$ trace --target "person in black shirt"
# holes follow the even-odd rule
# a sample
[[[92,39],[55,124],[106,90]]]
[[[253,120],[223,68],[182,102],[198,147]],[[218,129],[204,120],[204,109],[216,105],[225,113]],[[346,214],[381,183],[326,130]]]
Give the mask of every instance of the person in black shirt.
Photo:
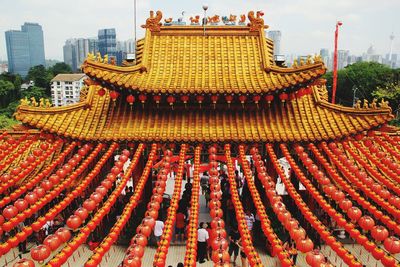
[[[237,243],[240,238],[240,235],[238,231],[237,227],[233,227],[229,234],[229,242],[230,240],[229,249],[229,254],[231,258],[232,254],[234,254],[233,264],[234,263],[235,265],[237,257],[239,253],[239,247]]]

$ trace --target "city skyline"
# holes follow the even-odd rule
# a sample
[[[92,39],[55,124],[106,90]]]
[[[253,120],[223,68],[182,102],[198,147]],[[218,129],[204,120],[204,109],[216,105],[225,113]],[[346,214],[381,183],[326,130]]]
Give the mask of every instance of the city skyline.
[[[282,1],[272,0],[267,2],[254,0],[244,3],[235,0],[227,1],[223,0],[216,3],[209,2],[208,15],[217,14],[221,15],[238,14],[246,13],[250,10],[263,10],[265,14],[264,19],[270,30],[280,30],[282,34],[282,54],[296,54],[303,55],[318,52],[322,46],[332,50],[334,27],[336,20],[341,20],[344,24],[340,30],[339,49],[350,50],[354,54],[363,54],[372,43],[379,54],[387,54],[390,49],[390,36],[393,31],[395,36],[393,48],[393,53],[400,53],[400,24],[396,22],[396,10],[400,10],[400,3],[395,0],[384,0],[379,2],[368,0],[359,0],[351,1],[339,0],[332,3],[327,0],[316,2],[305,0],[295,2],[287,0]],[[66,40],[72,38],[86,38],[90,36],[96,36],[99,28],[116,28],[117,40],[125,40],[133,38],[134,27],[133,0],[122,0],[116,5],[106,5],[107,9],[102,8],[101,1],[80,1],[72,0],[67,2],[44,0],[39,1],[27,0],[4,1],[0,19],[0,30],[4,32],[28,21],[36,22],[42,25],[44,33],[46,56],[49,59],[63,60],[63,46]],[[174,6],[159,0],[152,1],[137,1],[137,38],[143,37],[144,31],[140,27],[149,15],[149,10],[162,10],[165,18],[172,17],[176,19],[181,16],[182,11],[186,12],[184,16],[186,21],[191,15],[202,15],[202,5],[204,1],[193,1],[189,3],[182,1],[175,1]],[[3,38],[0,42],[0,59],[6,59],[5,42]],[[46,16],[43,16],[43,10],[46,10]]]

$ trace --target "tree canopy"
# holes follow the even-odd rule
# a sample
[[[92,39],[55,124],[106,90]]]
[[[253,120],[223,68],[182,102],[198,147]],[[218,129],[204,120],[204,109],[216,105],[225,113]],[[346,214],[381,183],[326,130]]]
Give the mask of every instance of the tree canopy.
[[[358,62],[338,71],[338,80],[336,96],[336,102],[344,105],[351,106],[353,102],[353,90],[356,90],[355,98],[364,98],[370,100],[374,98],[373,92],[379,88],[386,87],[387,84],[394,83],[397,78],[398,82],[398,76],[396,77],[398,70],[394,70],[384,65],[374,62]],[[324,76],[327,80],[327,86],[331,96],[333,74],[331,71]]]
[[[48,69],[52,72],[53,76],[55,76],[59,74],[62,74],[73,73],[71,67],[67,64],[63,62],[58,62],[60,63],[57,63],[52,67]]]

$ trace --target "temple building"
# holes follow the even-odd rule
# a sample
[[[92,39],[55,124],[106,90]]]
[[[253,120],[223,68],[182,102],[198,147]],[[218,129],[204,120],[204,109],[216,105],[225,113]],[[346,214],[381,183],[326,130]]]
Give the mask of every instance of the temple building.
[[[237,20],[233,15],[224,19],[225,25],[219,25],[219,16],[210,17],[206,26],[199,25],[199,18],[191,18],[191,26],[174,25],[159,12],[151,12],[145,24],[145,37],[137,42],[136,61],[117,66],[113,57],[90,54],[81,67],[87,78],[78,103],[53,108],[43,100],[22,100],[15,116],[22,124],[13,131],[0,134],[0,196],[2,240],[0,254],[9,263],[22,244],[38,242],[23,259],[14,261],[12,266],[40,266],[140,266],[169,266],[181,262],[186,266],[197,266],[205,260],[200,222],[203,218],[200,207],[206,201],[208,207],[210,256],[205,266],[231,266],[230,246],[240,246],[240,257],[251,266],[399,266],[400,239],[400,131],[387,124],[394,118],[386,101],[359,101],[354,108],[330,104],[324,76],[326,67],[320,57],[309,57],[294,64],[289,68],[275,63],[273,53],[274,43],[265,36],[265,25],[262,12],[251,12]],[[179,213],[186,214],[182,253],[174,254],[175,235],[179,235]],[[238,244],[229,244],[235,228],[239,232]],[[162,235],[152,232],[161,220],[163,224]],[[115,250],[116,244],[123,247],[122,258]],[[165,197],[169,187],[172,193]]]

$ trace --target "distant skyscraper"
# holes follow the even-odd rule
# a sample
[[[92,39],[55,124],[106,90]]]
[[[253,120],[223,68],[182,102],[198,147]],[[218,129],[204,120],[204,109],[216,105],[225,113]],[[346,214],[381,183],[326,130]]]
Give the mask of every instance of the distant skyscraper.
[[[84,38],[79,38],[77,39],[71,39],[67,40],[63,48],[64,56],[64,62],[69,65],[70,65],[73,70],[76,71],[80,70],[80,67],[86,58],[89,52],[94,53],[94,54],[98,52],[98,44],[97,46],[98,41],[92,38],[88,39]]]
[[[110,57],[116,57],[117,48],[116,47],[117,42],[116,41],[116,32],[114,28],[110,29],[102,29],[98,31],[98,44],[99,52],[100,52],[102,56],[107,55]]]
[[[323,49],[320,49],[320,55],[325,65],[328,69],[331,69],[332,67],[330,63],[331,63],[330,61],[330,57],[329,50],[325,48],[321,48]]]
[[[30,68],[37,65],[45,65],[45,61],[44,44],[42,27],[36,23],[26,23],[21,26],[21,31],[13,30],[7,31],[5,32],[7,51],[9,70],[12,73],[20,74],[22,76],[26,76]]]
[[[348,65],[349,53],[349,51],[347,50],[338,50],[338,68],[339,70],[342,69]]]
[[[281,31],[269,31],[268,34],[268,38],[270,38],[274,43],[274,55],[281,55]]]
[[[65,63],[70,66],[73,71],[75,71],[77,68],[76,62],[75,47],[75,39],[68,39],[63,47],[64,64]]]

